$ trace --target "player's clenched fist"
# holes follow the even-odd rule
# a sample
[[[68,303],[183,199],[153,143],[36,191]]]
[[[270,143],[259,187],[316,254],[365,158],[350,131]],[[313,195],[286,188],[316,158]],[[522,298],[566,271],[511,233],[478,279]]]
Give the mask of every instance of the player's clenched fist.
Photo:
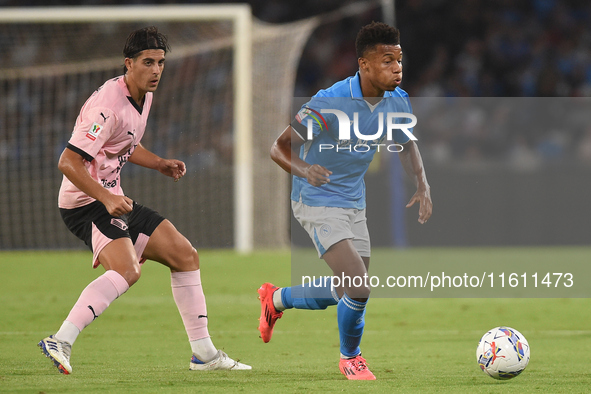
[[[307,168],[306,173],[306,178],[308,182],[313,186],[317,187],[325,184],[330,182],[329,176],[333,173],[324,167],[317,164],[314,164]]]
[[[177,160],[172,159],[170,160],[164,160],[160,161],[158,169],[164,175],[172,177],[177,182],[181,177],[185,175],[186,171],[186,167],[184,162]]]

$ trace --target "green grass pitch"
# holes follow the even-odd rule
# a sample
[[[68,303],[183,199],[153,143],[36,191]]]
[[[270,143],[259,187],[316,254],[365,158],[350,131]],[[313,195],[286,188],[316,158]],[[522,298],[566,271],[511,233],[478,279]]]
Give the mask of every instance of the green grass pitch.
[[[240,256],[230,251],[205,251],[200,252],[203,283],[208,303],[209,329],[215,344],[231,356],[253,366],[253,371],[226,371],[202,373],[188,370],[191,353],[181,320],[172,298],[168,270],[154,262],[145,263],[141,280],[81,334],[74,347],[72,357],[73,375],[61,376],[35,345],[39,340],[57,330],[84,287],[103,271],[90,269],[91,254],[84,252],[48,251],[40,252],[0,252],[0,393],[105,393],[314,392],[493,393],[583,393],[591,391],[591,299],[371,299],[368,308],[362,350],[378,380],[361,382],[346,381],[338,370],[338,334],[335,308],[323,311],[289,310],[278,323],[272,341],[265,345],[258,336],[259,305],[255,290],[265,281],[287,286],[290,281],[290,252],[257,252],[247,256]],[[489,329],[499,325],[513,326],[525,335],[531,345],[531,361],[525,372],[513,380],[502,382],[491,379],[480,371],[475,360],[475,349],[480,336]],[[476,259],[483,254],[494,260],[497,252],[510,259],[512,249],[443,249],[413,249],[400,252],[399,261],[420,261],[436,251],[439,259],[452,261],[460,254],[472,253]],[[566,258],[570,253],[591,255],[590,248],[564,249]],[[552,248],[526,249],[530,254],[546,255]],[[515,248],[516,253],[524,253],[523,249]]]

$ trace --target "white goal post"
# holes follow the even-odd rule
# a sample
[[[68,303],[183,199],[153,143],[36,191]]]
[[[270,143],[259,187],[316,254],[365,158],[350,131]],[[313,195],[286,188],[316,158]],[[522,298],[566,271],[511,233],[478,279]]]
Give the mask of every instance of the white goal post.
[[[234,118],[234,246],[238,252],[247,253],[253,249],[253,176],[252,121],[252,20],[250,4],[224,4],[222,5],[176,5],[158,6],[52,7],[4,8],[0,9],[0,23],[61,23],[86,22],[90,23],[144,21],[151,23],[155,21],[205,21],[220,20],[231,21],[233,26],[233,40]]]
[[[160,156],[180,159],[187,163],[187,177],[171,186],[168,179],[138,166],[126,166],[123,189],[138,202],[159,210],[198,248],[231,248],[243,254],[255,249],[273,249],[290,247],[289,176],[269,158],[269,150],[275,140],[292,118],[296,75],[305,44],[316,27],[379,8],[392,14],[394,0],[364,0],[350,3],[334,11],[289,23],[271,24],[254,19],[249,4],[43,7],[0,8],[0,104],[0,191],[0,249],[71,249],[83,247],[63,224],[56,206],[57,189],[62,175],[57,168],[57,160],[68,140],[78,112],[86,99],[106,80],[121,75],[123,67],[122,42],[133,29],[155,24],[170,40],[172,50],[167,59],[163,82],[156,92],[143,144]]]

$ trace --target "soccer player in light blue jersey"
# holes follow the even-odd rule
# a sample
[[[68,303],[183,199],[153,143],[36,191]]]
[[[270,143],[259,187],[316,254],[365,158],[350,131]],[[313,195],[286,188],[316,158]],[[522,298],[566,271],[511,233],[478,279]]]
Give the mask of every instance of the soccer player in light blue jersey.
[[[402,53],[398,30],[385,24],[374,22],[360,29],[356,41],[359,69],[355,75],[318,92],[298,113],[293,121],[276,140],[271,149],[271,158],[293,176],[291,200],[294,216],[309,234],[320,256],[332,270],[335,277],[363,278],[367,273],[370,260],[370,242],[365,213],[365,186],[363,178],[376,151],[397,152],[406,172],[416,184],[417,190],[406,207],[419,203],[419,223],[426,223],[432,212],[432,202],[422,160],[412,132],[413,117],[408,94],[398,87],[402,80]],[[261,307],[259,331],[264,342],[270,341],[276,321],[283,315],[283,310],[292,308],[318,310],[336,304],[340,341],[340,353],[339,370],[350,380],[374,380],[376,376],[369,370],[359,347],[365,323],[365,311],[370,292],[369,286],[354,286],[354,281],[344,282],[338,287],[331,287],[331,280],[308,285],[279,288],[270,283],[263,284],[258,290]]]

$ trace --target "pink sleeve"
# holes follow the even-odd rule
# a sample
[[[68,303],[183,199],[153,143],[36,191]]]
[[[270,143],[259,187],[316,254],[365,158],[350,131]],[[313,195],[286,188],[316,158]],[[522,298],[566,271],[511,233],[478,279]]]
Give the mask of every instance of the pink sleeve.
[[[111,136],[116,128],[117,119],[113,111],[109,109],[97,107],[98,108],[91,108],[82,112],[77,120],[75,127],[69,142],[68,147],[80,154],[88,161],[92,161]]]

